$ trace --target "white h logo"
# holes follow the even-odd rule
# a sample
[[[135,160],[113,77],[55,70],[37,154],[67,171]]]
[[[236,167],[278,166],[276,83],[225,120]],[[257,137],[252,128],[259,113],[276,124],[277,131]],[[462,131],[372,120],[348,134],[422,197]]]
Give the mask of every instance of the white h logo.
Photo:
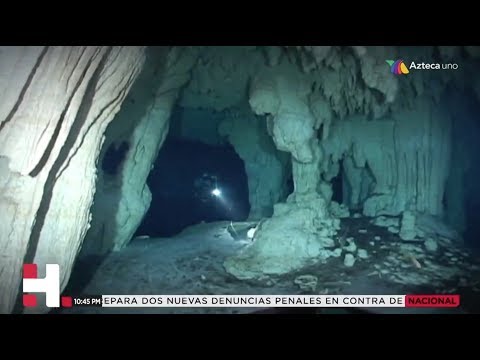
[[[46,294],[46,306],[54,308],[60,307],[60,273],[58,264],[46,264],[46,274],[45,278],[33,278],[33,276],[24,276],[23,281],[23,292],[44,293]]]

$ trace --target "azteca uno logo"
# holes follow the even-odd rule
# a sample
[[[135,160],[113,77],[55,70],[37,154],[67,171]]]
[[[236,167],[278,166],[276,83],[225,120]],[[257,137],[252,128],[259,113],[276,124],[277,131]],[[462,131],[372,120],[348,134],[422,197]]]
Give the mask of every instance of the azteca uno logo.
[[[391,60],[386,60],[387,64],[389,65],[391,69],[391,73],[398,75],[403,74],[407,74],[409,73],[409,69],[406,66],[403,60],[395,60],[397,61]]]
[[[458,64],[454,63],[434,63],[418,62],[416,63],[412,61],[408,67],[403,60],[386,60],[387,64],[390,66],[390,70],[392,74],[398,75],[402,75],[409,74],[412,69],[417,70],[454,70],[458,69]]]
[[[46,293],[46,306],[52,308],[56,308],[60,307],[60,300],[63,307],[72,307],[72,298],[68,296],[62,296],[60,299],[60,268],[58,264],[46,264],[46,274],[45,278],[38,278],[37,264],[24,264],[23,269],[23,305],[26,307],[38,307],[36,294],[24,294],[27,293]]]

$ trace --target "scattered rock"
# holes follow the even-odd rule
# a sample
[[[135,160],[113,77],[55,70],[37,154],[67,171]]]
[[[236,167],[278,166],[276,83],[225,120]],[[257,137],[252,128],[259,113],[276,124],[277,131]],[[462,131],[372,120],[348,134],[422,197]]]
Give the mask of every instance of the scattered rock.
[[[357,249],[357,247],[354,241],[352,239],[350,242],[349,240],[349,245],[345,246],[344,249],[348,252],[354,253]]]
[[[203,281],[207,281],[205,280],[207,279],[205,275],[202,274],[201,276],[201,280]]]
[[[352,267],[354,265],[355,261],[355,257],[351,254],[346,254],[344,260],[344,265],[347,267]]]
[[[323,250],[319,250],[319,256],[318,256],[321,260],[325,260],[333,256],[335,256],[334,255],[333,251],[326,249],[321,249]]]
[[[414,240],[416,236],[415,225],[415,216],[413,212],[409,211],[404,211],[402,216],[401,227],[399,234],[399,235],[402,240],[409,241]]]
[[[315,291],[318,283],[318,278],[315,276],[307,274],[308,275],[302,275],[295,278],[294,283],[299,286],[300,289],[304,291]]]
[[[394,234],[398,234],[399,232],[399,231],[398,227],[392,226],[390,226],[386,229],[390,232]]]
[[[336,249],[332,251],[332,256],[335,257],[340,257],[342,253],[342,248],[336,248]]]
[[[392,226],[397,227],[399,226],[399,219],[394,217],[387,217],[382,215],[374,219],[373,219],[372,223],[375,225],[382,227],[388,227]]]
[[[379,241],[381,240],[381,237],[379,236],[374,236],[374,240]]]
[[[453,254],[450,252],[445,252],[445,256],[449,257],[453,257]]]
[[[358,257],[362,259],[367,259],[368,257],[368,255],[367,250],[363,249],[358,249],[357,254]]]
[[[353,237],[347,237],[346,240],[347,242],[351,242],[355,240],[354,239]]]
[[[359,213],[354,213],[353,216],[353,218],[360,218],[363,216]]]
[[[367,230],[365,229],[360,229],[359,228],[358,233],[365,234],[367,233]]]
[[[432,238],[427,238],[424,243],[426,250],[430,252],[436,252],[438,249],[438,245],[436,240]]]
[[[340,204],[334,201],[332,201],[330,205],[330,209],[331,213],[334,217],[341,218],[345,218],[350,217],[350,213],[348,207],[347,208],[344,204]]]
[[[370,241],[369,243],[372,247],[373,245],[374,247],[375,243],[374,241]]]
[[[458,260],[458,258],[456,257],[452,257],[451,260],[453,262],[457,262]]]

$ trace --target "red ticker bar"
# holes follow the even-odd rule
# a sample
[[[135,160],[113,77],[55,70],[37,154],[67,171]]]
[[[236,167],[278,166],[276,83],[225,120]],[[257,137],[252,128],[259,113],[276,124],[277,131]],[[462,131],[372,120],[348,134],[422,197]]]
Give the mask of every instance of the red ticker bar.
[[[460,304],[460,295],[406,295],[405,300],[405,307],[430,308],[443,308],[458,307]]]

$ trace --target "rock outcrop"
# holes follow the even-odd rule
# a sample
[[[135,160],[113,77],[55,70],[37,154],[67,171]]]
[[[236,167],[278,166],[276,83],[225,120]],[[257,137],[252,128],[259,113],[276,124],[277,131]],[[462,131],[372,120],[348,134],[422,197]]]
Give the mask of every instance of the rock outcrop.
[[[315,135],[323,119],[316,118],[309,109],[309,97],[311,88],[305,77],[287,64],[282,64],[276,69],[265,72],[252,82],[249,103],[255,114],[268,116],[268,130],[278,150],[290,152],[292,156],[292,170],[295,189],[285,203],[275,204],[273,217],[268,219],[258,228],[254,243],[239,254],[226,260],[225,267],[228,272],[241,279],[258,278],[265,275],[280,275],[300,268],[314,261],[332,256],[332,252],[326,248],[333,247],[334,243],[332,238],[339,226],[339,221],[331,218],[327,209],[330,199],[321,192],[320,163],[322,159],[322,153]]]
[[[148,209],[151,201],[151,193],[146,182],[149,174],[159,150],[168,132],[170,114],[180,89],[189,79],[191,69],[196,58],[196,50],[188,48],[159,49],[154,55],[149,53],[152,57],[147,64],[146,72],[132,90],[131,96],[134,100],[133,105],[126,102],[125,106],[111,125],[110,133],[111,139],[126,138],[129,144],[129,150],[118,174],[111,176],[102,174],[101,183],[95,199],[95,204],[92,210],[94,221],[91,229],[86,239],[86,246],[82,255],[97,254],[103,254],[111,250],[118,250],[124,247],[132,238]],[[156,85],[154,92],[150,93],[152,86]],[[152,77],[152,73],[158,74]]]
[[[369,121],[357,118],[335,122],[331,130],[332,136],[323,143],[326,156],[322,166],[327,173],[330,166],[343,158],[344,174],[348,185],[345,192],[347,204],[354,208],[363,203],[363,213],[367,216],[389,215],[394,216],[409,208],[410,210],[435,215],[441,215],[443,211],[442,198],[439,194],[443,194],[450,165],[450,140],[451,118],[437,110],[432,103],[420,100],[414,110],[398,113],[390,119],[384,119],[376,121]]]
[[[0,88],[2,92],[0,103],[0,214],[0,245],[2,252],[0,266],[0,313],[8,313],[12,311],[21,287],[22,263],[37,263],[39,277],[45,276],[45,263],[60,264],[61,288],[66,286],[77,254],[89,225],[91,207],[95,190],[95,165],[102,145],[104,131],[114,116],[142,67],[144,60],[144,47],[7,47],[0,49]],[[34,311],[45,311],[39,307]]]

